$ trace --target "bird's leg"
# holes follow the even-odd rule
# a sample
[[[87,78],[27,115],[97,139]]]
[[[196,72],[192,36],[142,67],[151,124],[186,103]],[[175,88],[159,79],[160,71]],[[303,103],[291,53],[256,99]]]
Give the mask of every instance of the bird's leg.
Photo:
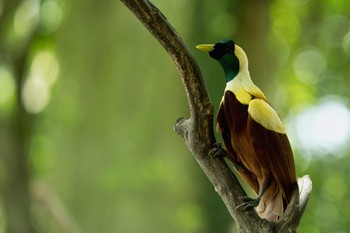
[[[232,163],[234,167],[238,172],[243,172],[247,170],[239,163],[233,160],[231,156],[229,156],[228,152],[223,148],[221,143],[219,142],[215,142],[217,143],[213,144],[213,149],[210,150],[208,154],[209,154],[209,156],[219,157],[221,158],[225,158],[229,159]]]
[[[232,162],[233,166],[234,167],[236,171],[241,172],[242,172],[242,173],[247,171],[247,170],[243,165],[242,163],[238,163],[234,162],[231,158],[230,161]]]
[[[271,182],[271,179],[265,179],[265,180],[262,185],[259,191],[258,196],[257,198],[252,198],[248,196],[240,197],[240,199],[244,202],[236,207],[237,208],[243,208],[244,210],[248,208],[256,207],[259,205],[261,198],[264,194]]]
[[[240,199],[244,202],[236,207],[237,208],[243,208],[244,210],[248,208],[257,207],[259,205],[261,198],[266,190],[266,188],[262,188],[259,192],[258,197],[256,198],[252,198],[248,196],[240,197]]]

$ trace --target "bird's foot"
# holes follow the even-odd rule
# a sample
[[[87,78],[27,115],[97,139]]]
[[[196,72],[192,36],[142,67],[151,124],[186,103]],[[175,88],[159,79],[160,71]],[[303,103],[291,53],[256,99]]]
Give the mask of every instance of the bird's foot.
[[[221,143],[219,142],[217,142],[213,144],[213,149],[210,150],[208,154],[210,155],[208,156],[212,156],[216,158],[225,158],[229,159],[232,163],[235,169],[239,172],[245,171],[247,169],[244,169],[242,164],[240,163],[236,163],[229,155],[227,151],[223,148]]]
[[[208,156],[212,156],[218,158],[216,157],[220,157],[222,158],[227,157],[228,154],[227,154],[226,150],[223,149],[221,143],[219,142],[217,142],[213,144],[213,149],[210,150],[208,154],[210,155]]]
[[[244,202],[243,203],[237,206],[236,209],[240,208],[244,208],[242,209],[244,210],[248,208],[253,208],[258,206],[260,201],[260,200],[259,196],[258,198],[251,198],[247,196],[242,197],[238,198],[240,199]]]

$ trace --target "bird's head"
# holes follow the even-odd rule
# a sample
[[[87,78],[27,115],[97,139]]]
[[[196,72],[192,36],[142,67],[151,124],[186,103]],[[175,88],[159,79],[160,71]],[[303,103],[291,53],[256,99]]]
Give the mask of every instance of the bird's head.
[[[205,44],[197,45],[196,48],[203,51],[208,52],[211,57],[219,61],[225,72],[227,82],[233,79],[239,72],[243,72],[248,71],[248,60],[246,55],[242,48],[235,44],[232,40],[225,39],[215,44]]]

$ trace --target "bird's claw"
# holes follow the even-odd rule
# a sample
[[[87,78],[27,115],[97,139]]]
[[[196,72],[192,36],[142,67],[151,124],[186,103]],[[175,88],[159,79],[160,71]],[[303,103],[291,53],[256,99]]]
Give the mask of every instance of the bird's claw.
[[[236,207],[236,209],[243,208],[241,209],[245,210],[249,208],[253,208],[258,206],[260,201],[260,198],[259,197],[254,199],[255,198],[251,198],[247,196],[242,197],[238,198],[244,202],[242,203]]]
[[[208,152],[209,156],[212,156],[216,158],[219,157],[225,157],[227,156],[227,152],[223,149],[221,143],[219,142],[217,142],[213,144],[213,148]]]

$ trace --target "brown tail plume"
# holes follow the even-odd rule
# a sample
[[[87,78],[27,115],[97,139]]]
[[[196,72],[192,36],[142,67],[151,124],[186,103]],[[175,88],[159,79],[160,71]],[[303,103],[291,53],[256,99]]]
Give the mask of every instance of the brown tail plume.
[[[282,192],[278,186],[275,182],[272,182],[270,186],[267,189],[261,199],[259,204],[256,208],[257,213],[260,217],[272,222],[277,222],[279,219],[283,214],[286,206],[285,207],[286,200],[284,200]]]

